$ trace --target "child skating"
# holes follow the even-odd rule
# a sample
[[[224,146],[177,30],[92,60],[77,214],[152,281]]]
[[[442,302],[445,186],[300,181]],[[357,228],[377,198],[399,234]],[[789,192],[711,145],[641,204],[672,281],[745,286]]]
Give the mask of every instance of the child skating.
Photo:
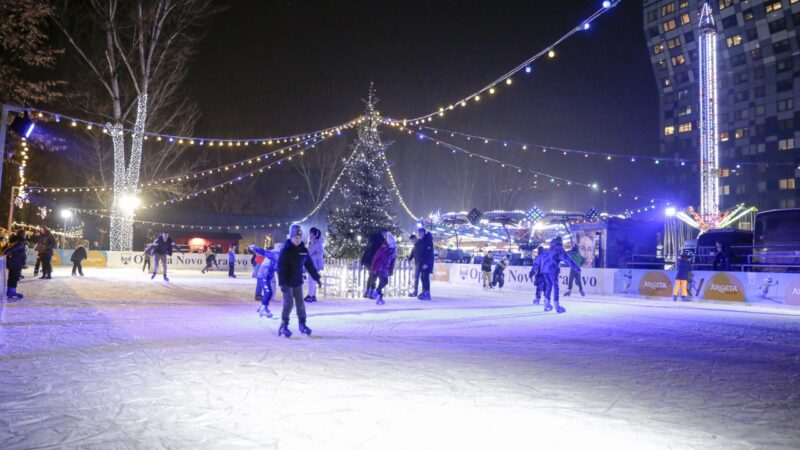
[[[277,266],[278,258],[276,252],[263,249],[252,244],[249,248],[253,253],[264,257],[256,272],[256,281],[255,300],[262,304],[257,311],[261,317],[273,318],[273,315],[269,309],[269,304],[274,294],[272,285]]]

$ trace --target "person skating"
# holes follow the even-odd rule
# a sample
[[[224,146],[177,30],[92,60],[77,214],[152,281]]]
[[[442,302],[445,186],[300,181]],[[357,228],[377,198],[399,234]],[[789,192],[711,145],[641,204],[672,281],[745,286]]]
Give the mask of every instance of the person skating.
[[[676,263],[676,267],[677,271],[673,293],[673,301],[677,301],[678,296],[680,292],[682,302],[683,301],[689,301],[688,296],[687,287],[690,274],[693,268],[689,256],[688,252],[683,252],[680,256]]]
[[[582,280],[579,273],[574,270],[575,269],[570,268],[570,272],[568,282],[568,290],[564,294],[565,297],[570,296],[572,290],[573,282],[575,282],[580,292],[581,296],[585,296]],[[573,261],[578,267],[582,267],[585,259],[581,254],[578,249],[577,245],[573,245],[569,253],[568,253],[570,257]]]
[[[533,303],[537,305],[540,303],[542,294],[545,292],[546,284],[542,270],[542,263],[544,259],[546,250],[543,246],[539,246],[537,250],[537,255],[533,262],[532,270],[529,273],[529,277],[536,287],[535,296]]]
[[[546,286],[545,291],[545,304],[544,311],[552,311],[551,298],[558,313],[563,313],[567,311],[560,305],[558,280],[560,269],[560,263],[564,262],[579,273],[581,270],[569,256],[564,249],[561,237],[556,237],[551,241],[550,246],[542,262],[542,269],[545,279]]]
[[[154,258],[153,272],[151,278],[154,279],[157,274],[159,265],[160,263],[162,265],[163,277],[164,281],[169,281],[167,274],[167,258],[172,255],[174,249],[182,253],[183,253],[178,245],[174,243],[167,232],[163,232],[151,245]]]
[[[236,278],[235,272],[236,258],[236,246],[230,246],[227,254],[228,270],[228,278]],[[253,256],[255,257],[255,253]]]
[[[7,291],[6,295],[10,299],[22,299],[24,296],[16,291],[21,275],[22,269],[25,264],[27,252],[26,235],[25,230],[21,229],[13,234],[3,252],[6,257],[6,265],[8,270]]]
[[[418,253],[417,249],[418,245],[421,246],[421,241],[417,238],[416,234],[412,233],[409,237],[410,241],[412,244],[412,250],[406,258],[407,261],[411,261],[414,265],[414,272],[413,291],[409,293],[409,297],[417,297],[419,294],[418,290],[419,286],[420,278],[420,264],[418,260]]]
[[[151,269],[152,249],[151,245],[147,244],[149,245],[145,245],[145,247],[143,251],[143,265],[142,272],[145,272]]]
[[[206,246],[204,252],[205,261],[206,265],[200,272],[204,274],[211,271],[212,265],[217,267],[217,270],[219,267],[216,261],[216,255],[210,246]]]
[[[78,245],[78,247],[74,250],[70,259],[73,264],[71,276],[76,276],[76,273],[80,275],[80,276],[84,276],[82,269],[82,262],[88,258],[88,254],[84,245]]]
[[[418,259],[420,266],[420,275],[423,292],[418,296],[418,300],[431,301],[431,293],[430,278],[434,268],[434,262],[435,256],[433,238],[431,233],[427,232],[425,228],[418,228],[418,240],[421,241],[418,250]]]
[[[308,249],[309,257],[317,270],[319,272],[324,269],[324,237],[320,229],[313,226],[309,231]],[[318,289],[318,285],[312,278],[309,282],[308,294],[305,298],[306,303],[312,303],[317,301],[316,293]]]
[[[248,249],[255,254],[264,257],[259,265],[256,275],[256,281],[255,300],[262,303],[257,311],[261,317],[273,318],[273,316],[269,308],[269,304],[274,294],[272,285],[278,262],[278,257],[276,252],[263,249],[252,244]]]
[[[311,335],[311,329],[306,326],[306,313],[302,290],[303,282],[303,268],[318,283],[322,280],[313,263],[308,257],[308,252],[302,240],[302,231],[299,225],[293,225],[290,229],[290,237],[286,242],[281,250],[278,260],[278,281],[283,294],[284,300],[281,318],[282,322],[278,332],[279,336],[290,337],[292,334],[288,327],[291,312],[295,302],[297,306],[297,312],[300,333]]]
[[[484,257],[481,262],[481,267],[483,283],[483,289],[491,289],[491,277],[492,267],[494,263],[493,252],[489,250]]]
[[[51,263],[54,252],[56,241],[50,230],[44,226],[40,226],[39,237],[37,242],[38,246],[38,254],[42,267],[42,275],[39,279],[51,279],[52,273],[52,263]]]
[[[371,272],[380,280],[376,292],[376,305],[382,305],[385,303],[383,299],[383,290],[388,284],[389,277],[393,275],[396,257],[396,240],[390,231],[383,231],[384,241],[374,256],[372,261]]]
[[[370,298],[374,299],[376,294],[375,289],[377,278],[371,271],[372,261],[375,254],[382,244],[384,239],[382,233],[386,230],[380,230],[372,234],[369,239],[361,258],[361,265],[368,271],[368,275],[364,294],[364,298]]]
[[[493,278],[491,284],[492,289],[493,288],[498,285],[498,289],[503,289],[504,285],[505,276],[504,271],[508,267],[509,263],[507,256],[503,256],[500,261],[496,264],[493,274]]]

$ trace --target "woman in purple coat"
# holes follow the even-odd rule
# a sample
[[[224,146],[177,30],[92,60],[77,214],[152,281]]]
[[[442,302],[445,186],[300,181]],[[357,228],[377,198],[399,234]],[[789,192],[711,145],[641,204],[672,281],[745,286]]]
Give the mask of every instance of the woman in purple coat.
[[[384,241],[373,257],[371,269],[372,274],[380,280],[377,289],[376,305],[382,305],[385,303],[383,299],[383,290],[388,284],[388,279],[393,273],[397,254],[396,245],[396,240],[391,232],[385,231],[383,233]]]

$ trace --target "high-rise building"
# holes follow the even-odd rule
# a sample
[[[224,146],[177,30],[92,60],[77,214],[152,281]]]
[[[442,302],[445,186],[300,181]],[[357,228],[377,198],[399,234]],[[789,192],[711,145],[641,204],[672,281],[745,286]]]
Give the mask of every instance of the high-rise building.
[[[710,0],[716,28],[717,46],[717,125],[720,173],[719,188],[721,209],[729,209],[742,202],[762,210],[800,207],[800,62],[800,0]],[[698,207],[700,200],[700,116],[698,48],[700,12],[705,0],[644,0],[644,29],[660,99],[661,144],[659,149],[664,158],[683,160],[665,164],[664,187],[673,200],[682,205]]]

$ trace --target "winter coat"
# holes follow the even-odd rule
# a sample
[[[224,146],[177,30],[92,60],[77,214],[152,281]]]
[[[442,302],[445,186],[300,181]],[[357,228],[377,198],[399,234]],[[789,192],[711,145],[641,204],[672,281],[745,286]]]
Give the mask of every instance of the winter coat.
[[[417,245],[420,241],[418,240],[416,241],[415,241],[411,251],[406,258],[406,260],[410,261],[414,261],[414,262],[418,267],[417,254]]]
[[[493,257],[489,256],[487,256],[482,259],[481,266],[481,270],[484,272],[491,272],[494,262]]]
[[[509,263],[510,262],[506,259],[502,259],[496,264],[494,272],[496,274],[500,274],[500,275],[504,274],[504,270],[508,267]]]
[[[236,254],[233,250],[229,250],[229,251],[227,254],[227,259],[229,264],[235,264],[236,260]],[[255,258],[255,257],[256,256],[252,257]]]
[[[315,267],[318,271],[324,269],[324,236],[322,235],[318,238],[309,238],[308,248],[309,256]]]
[[[582,267],[582,266],[585,261],[585,259],[582,254],[578,251],[570,251],[568,254],[573,261],[578,267]]]
[[[557,276],[560,270],[560,263],[563,262],[577,272],[581,271],[580,267],[571,259],[564,249],[559,240],[556,245],[555,240],[551,244],[551,246],[545,254],[541,266],[541,272],[546,275],[550,275]]]
[[[688,280],[689,275],[693,268],[691,261],[687,258],[688,259],[679,258],[676,265],[677,272],[676,276],[676,280]]]
[[[173,248],[176,247],[170,236],[164,241],[163,236],[159,236],[154,242],[153,253],[157,255],[167,255],[172,256]]]
[[[321,279],[313,263],[308,257],[308,251],[302,242],[296,246],[288,238],[282,249],[278,258],[278,275],[279,285],[283,288],[292,288],[302,286],[303,282],[303,268],[305,268],[313,279],[319,283]]]
[[[10,239],[3,253],[6,257],[6,264],[9,269],[21,269],[25,266],[27,251],[27,246],[24,238],[19,238],[15,235],[10,238]]]
[[[373,258],[375,254],[382,244],[384,240],[383,236],[377,232],[370,236],[369,241],[362,255],[361,262],[362,266],[371,267]]]
[[[87,252],[84,246],[81,245],[74,250],[70,259],[74,263],[79,263],[84,260],[88,258]]]
[[[434,247],[432,234],[428,231],[424,236],[419,238],[417,242],[421,242],[420,247],[415,247],[416,256],[421,271],[428,273],[433,272],[434,264]],[[423,269],[423,266],[427,266],[428,267]]]
[[[529,273],[529,277],[534,284],[540,285],[544,283],[544,278],[541,269],[544,258],[544,251],[536,256],[533,262],[533,267]]]
[[[372,261],[371,271],[375,275],[381,277],[388,277],[392,276],[394,269],[396,257],[396,247],[391,247],[385,243],[377,251]]]
[[[250,250],[255,254],[263,257],[262,261],[259,265],[256,272],[256,278],[272,280],[278,264],[278,255],[273,251],[269,251],[256,246],[250,246]]]
[[[44,234],[40,234],[37,241],[38,247],[38,252],[40,256],[45,255],[52,256],[56,245],[56,241],[54,237],[48,229]]]

